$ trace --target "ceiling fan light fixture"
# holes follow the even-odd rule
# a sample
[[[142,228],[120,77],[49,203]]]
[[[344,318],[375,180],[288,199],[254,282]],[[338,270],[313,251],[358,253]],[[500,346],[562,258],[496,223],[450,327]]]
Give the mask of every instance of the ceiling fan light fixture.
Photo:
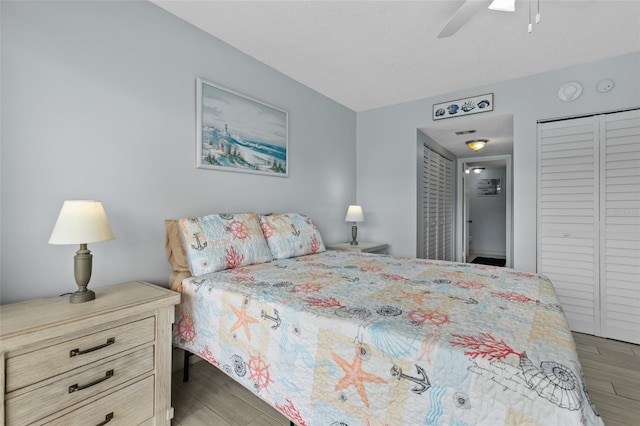
[[[475,140],[470,140],[466,142],[466,145],[472,150],[477,152],[478,151],[485,147],[488,141],[487,139],[473,139]]]
[[[515,0],[494,0],[489,6],[488,8],[492,10],[500,11],[513,12],[515,11]]]

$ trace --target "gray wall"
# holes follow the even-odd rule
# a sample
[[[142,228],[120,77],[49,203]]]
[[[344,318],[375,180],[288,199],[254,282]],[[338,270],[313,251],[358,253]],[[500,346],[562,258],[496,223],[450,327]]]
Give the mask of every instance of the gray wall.
[[[514,120],[513,170],[514,178],[513,266],[519,270],[536,271],[536,184],[537,120],[600,112],[640,106],[640,52],[546,73],[383,108],[357,113],[357,188],[358,202],[367,212],[367,221],[360,226],[362,235],[367,235],[367,240],[390,243],[392,255],[416,256],[416,193],[417,189],[416,144],[416,129],[430,125],[433,104],[485,93],[494,93],[495,109],[490,114],[502,115],[513,114]],[[556,97],[558,89],[563,83],[576,80],[584,86],[583,96],[572,102],[563,102]],[[615,88],[606,94],[598,93],[595,89],[597,82],[608,77],[615,81]],[[466,117],[455,118],[462,124]]]
[[[164,219],[212,213],[250,211],[301,212],[312,216],[327,243],[347,240],[350,226],[343,221],[347,205],[355,202],[355,138],[356,114],[147,2],[0,2],[2,63],[1,68],[1,263],[0,301],[4,303],[74,291],[73,256],[77,246],[53,246],[47,242],[64,199],[101,199],[116,235],[116,240],[88,245],[95,257],[91,287],[139,279],[166,285],[169,270],[164,251]],[[289,111],[289,178],[195,169],[195,80],[198,76]]]

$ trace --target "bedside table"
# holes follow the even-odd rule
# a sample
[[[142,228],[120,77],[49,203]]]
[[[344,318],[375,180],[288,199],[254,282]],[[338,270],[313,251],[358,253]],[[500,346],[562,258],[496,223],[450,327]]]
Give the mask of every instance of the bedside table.
[[[123,424],[170,425],[173,412],[171,405],[171,329],[174,318],[174,305],[180,302],[180,294],[155,285],[142,282],[131,282],[95,288],[96,300],[72,305],[66,296],[34,300],[0,306],[0,372],[3,397],[0,401],[0,425],[49,424]]]
[[[367,253],[386,254],[389,246],[388,244],[380,244],[361,242],[357,245],[351,245],[349,242],[345,243],[327,245],[326,248],[330,250],[336,250],[356,252]]]

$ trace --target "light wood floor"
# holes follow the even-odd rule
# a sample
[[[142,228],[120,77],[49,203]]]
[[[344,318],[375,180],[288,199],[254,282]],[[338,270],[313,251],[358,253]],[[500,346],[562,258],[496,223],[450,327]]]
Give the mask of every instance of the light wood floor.
[[[176,426],[264,426],[289,425],[289,421],[277,411],[256,397],[216,368],[205,362],[197,362],[191,366],[190,380],[186,383],[182,383],[182,369],[173,374],[172,398],[175,414],[172,424]],[[580,361],[582,365],[589,394],[602,418],[606,426],[633,425],[640,425],[640,346],[596,337],[578,333],[574,333]]]
[[[578,333],[573,333],[584,374],[589,394],[606,426],[631,425],[640,425],[640,346]]]

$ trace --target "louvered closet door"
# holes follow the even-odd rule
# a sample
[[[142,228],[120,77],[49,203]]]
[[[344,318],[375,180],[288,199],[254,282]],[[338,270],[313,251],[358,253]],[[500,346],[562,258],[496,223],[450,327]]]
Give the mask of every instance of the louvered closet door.
[[[602,335],[608,337],[636,343],[640,343],[640,111],[630,111],[603,116],[603,124],[601,128],[601,173],[600,191],[602,195],[601,212],[601,237],[602,241],[601,272],[601,313]]]
[[[426,259],[453,260],[453,177],[453,165],[452,161],[443,157],[426,146],[424,150],[423,167],[423,252]]]
[[[429,149],[425,148],[424,153],[424,160],[423,164],[424,168],[423,179],[424,177],[424,191],[423,195],[424,205],[424,240],[425,247],[423,252],[426,259],[436,259],[437,255],[437,240],[438,238],[437,213],[439,189],[438,174],[439,167],[438,156],[435,152]]]
[[[441,260],[445,258],[445,223],[446,213],[445,208],[446,200],[445,175],[446,171],[445,164],[446,159],[438,155],[438,216],[437,220],[438,228],[438,235],[436,244],[437,246],[437,254],[435,259]]]
[[[444,218],[443,241],[444,251],[443,260],[453,261],[454,257],[453,242],[454,244],[453,233],[454,226],[453,221],[454,214],[453,203],[454,196],[453,191],[453,162],[448,159],[444,158],[445,179],[443,185],[443,189],[445,194],[444,203]]]
[[[538,182],[538,271],[550,278],[554,285],[572,330],[593,334],[597,333],[599,328],[598,259],[598,237],[599,193],[597,184],[599,175],[598,168],[598,122],[595,117],[539,124]]]

